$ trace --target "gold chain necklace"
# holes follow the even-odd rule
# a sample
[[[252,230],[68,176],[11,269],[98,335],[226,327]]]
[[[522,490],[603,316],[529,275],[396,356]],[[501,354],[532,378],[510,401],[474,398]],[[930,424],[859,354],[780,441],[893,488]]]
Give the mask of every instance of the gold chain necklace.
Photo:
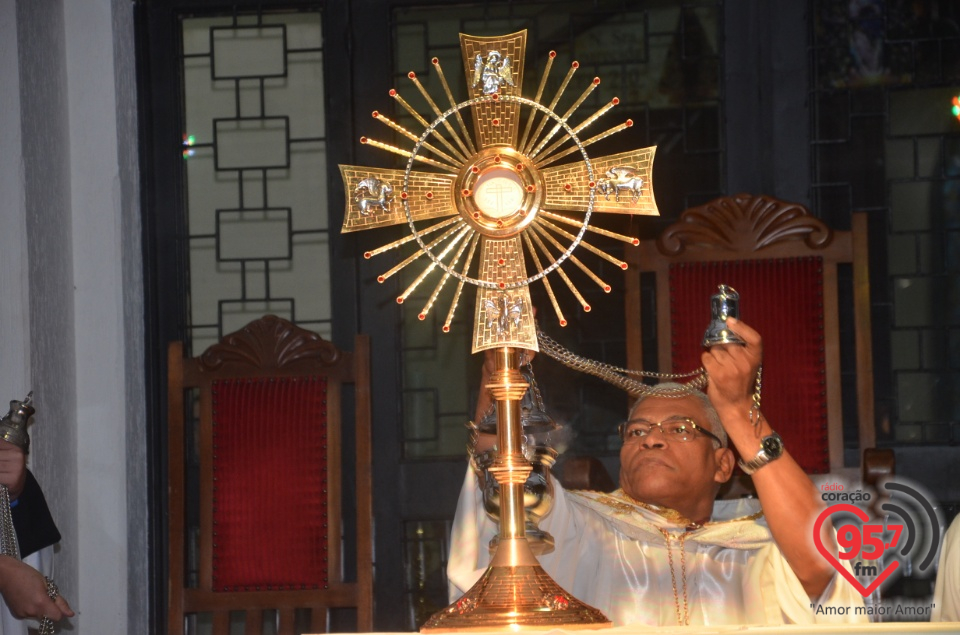
[[[610,496],[622,498],[633,505],[650,511],[658,515],[674,525],[683,526],[688,532],[695,531],[704,527],[729,523],[754,520],[764,516],[762,509],[749,515],[723,520],[692,521],[679,512],[671,508],[658,506],[646,503],[633,498],[621,488],[611,493]]]
[[[684,545],[686,536],[686,532],[681,532],[677,539],[680,549],[682,591],[683,599],[683,609],[681,615],[680,599],[677,587],[671,541],[671,535],[667,530],[660,528],[659,530],[665,538],[671,575],[671,579],[678,625],[689,625],[689,618],[688,595],[685,562],[685,550]]]
[[[617,493],[622,494],[623,498],[627,500],[634,505],[648,510],[660,516],[672,524],[683,526],[689,531],[701,528],[703,523],[692,521],[679,512],[671,508],[658,506],[646,503],[635,499],[620,488]]]

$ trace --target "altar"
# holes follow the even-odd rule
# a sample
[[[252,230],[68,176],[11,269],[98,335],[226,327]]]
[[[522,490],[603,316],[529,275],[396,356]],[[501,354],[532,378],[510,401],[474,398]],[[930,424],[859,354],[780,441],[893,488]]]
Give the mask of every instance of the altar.
[[[612,635],[628,635],[646,633],[668,634],[675,633],[695,633],[702,635],[733,633],[744,635],[785,635],[806,633],[821,634],[865,635],[884,633],[960,633],[960,622],[886,622],[882,623],[821,625],[739,626],[665,626],[661,627],[643,626],[626,626],[595,631]],[[526,633],[541,633],[545,635],[574,635],[585,631],[568,631],[560,629],[536,631],[523,630]],[[475,635],[498,635],[508,631],[503,629],[494,631],[474,631]],[[378,633],[374,635],[403,635],[399,633]]]

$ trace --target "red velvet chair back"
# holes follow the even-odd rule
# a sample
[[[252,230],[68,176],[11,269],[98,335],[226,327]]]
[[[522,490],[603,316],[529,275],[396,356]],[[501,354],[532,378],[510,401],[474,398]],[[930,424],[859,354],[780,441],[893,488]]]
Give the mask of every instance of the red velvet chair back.
[[[213,589],[220,591],[249,591],[259,589],[317,589],[329,587],[328,544],[329,538],[327,424],[327,377],[313,375],[306,377],[257,377],[217,380],[211,384],[214,453],[211,460],[215,481],[212,498],[213,525],[217,528],[213,549]]]
[[[275,316],[266,316],[225,337],[198,357],[184,359],[182,343],[173,342],[169,351],[170,574],[169,579],[169,633],[183,633],[186,616],[209,613],[214,635],[230,633],[231,612],[243,614],[246,634],[260,633],[264,620],[275,620],[280,634],[326,631],[330,607],[356,607],[358,631],[372,631],[372,528],[369,361],[369,339],[358,335],[353,352],[341,351],[318,335]],[[343,520],[341,510],[344,470],[355,476],[355,549],[351,551],[355,580],[344,580]],[[350,428],[342,426],[342,395],[345,385],[354,385],[354,417]],[[355,452],[346,457],[343,448],[346,434]]]
[[[644,241],[632,254],[627,300],[628,366],[641,369],[643,356],[640,332],[640,272],[655,272],[659,369],[666,371],[690,371],[700,366],[701,342],[710,318],[710,298],[723,283],[739,291],[741,318],[764,336],[763,411],[783,437],[791,453],[809,474],[836,471],[843,469],[843,437],[840,368],[840,315],[837,284],[837,268],[842,262],[853,265],[854,299],[852,330],[855,334],[860,448],[872,447],[875,441],[865,217],[855,213],[852,231],[833,231],[800,206],[769,197],[744,194],[722,198],[684,212],[679,221],[668,227],[657,241]]]
[[[830,470],[827,414],[822,279],[822,258],[809,257],[771,260],[744,260],[708,263],[678,263],[669,268],[672,365],[674,373],[700,366],[704,330],[710,318],[708,299],[721,283],[731,286],[741,294],[740,310],[742,319],[764,335],[764,352],[762,404],[765,416],[776,425],[792,455],[808,473],[826,472]]]

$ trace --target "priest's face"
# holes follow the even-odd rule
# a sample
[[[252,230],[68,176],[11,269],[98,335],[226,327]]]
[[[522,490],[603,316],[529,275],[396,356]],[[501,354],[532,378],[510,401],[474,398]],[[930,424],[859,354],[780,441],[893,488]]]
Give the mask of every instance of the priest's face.
[[[620,455],[621,462],[620,483],[626,494],[645,503],[668,507],[686,514],[699,513],[706,508],[708,515],[720,484],[729,479],[732,468],[732,453],[726,448],[717,448],[713,438],[699,431],[691,434],[665,434],[664,429],[670,430],[669,422],[683,419],[692,421],[700,427],[710,431],[710,424],[703,404],[695,397],[674,398],[652,397],[645,399],[635,408],[630,417],[631,422],[641,421],[656,424],[662,422],[662,426],[653,426],[646,435],[629,434],[630,429],[628,425]]]

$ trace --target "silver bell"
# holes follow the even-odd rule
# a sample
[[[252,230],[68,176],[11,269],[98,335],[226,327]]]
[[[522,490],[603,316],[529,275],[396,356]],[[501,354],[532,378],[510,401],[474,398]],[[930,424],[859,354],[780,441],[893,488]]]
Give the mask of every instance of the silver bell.
[[[721,344],[733,344],[746,345],[745,341],[727,327],[726,322],[727,317],[739,318],[739,295],[736,290],[729,286],[721,284],[718,288],[718,293],[711,297],[711,321],[706,330],[703,341],[703,347],[709,347]]]

